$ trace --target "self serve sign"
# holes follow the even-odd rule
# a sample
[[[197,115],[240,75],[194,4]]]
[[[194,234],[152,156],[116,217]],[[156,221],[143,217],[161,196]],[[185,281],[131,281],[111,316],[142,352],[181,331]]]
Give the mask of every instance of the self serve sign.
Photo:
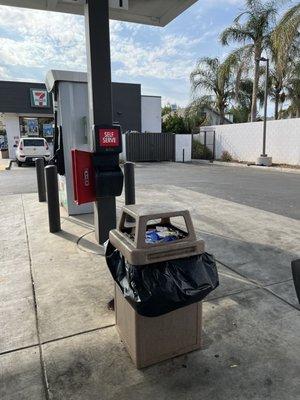
[[[102,148],[119,147],[120,143],[120,139],[119,130],[117,129],[108,129],[100,128],[99,131],[99,141],[100,145]]]

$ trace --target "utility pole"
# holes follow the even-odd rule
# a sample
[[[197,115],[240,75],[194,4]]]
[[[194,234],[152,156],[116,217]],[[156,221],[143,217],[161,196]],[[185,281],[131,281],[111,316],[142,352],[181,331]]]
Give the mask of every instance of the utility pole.
[[[263,132],[263,149],[262,156],[264,157],[268,156],[266,154],[266,135],[267,121],[267,117],[268,97],[268,91],[269,71],[269,59],[263,58],[259,59],[266,62],[266,71],[265,84],[264,103],[264,113]]]
[[[258,157],[257,163],[258,165],[267,166],[271,166],[272,164],[272,158],[267,156],[266,151],[266,146],[267,124],[267,118],[268,96],[268,92],[269,70],[269,59],[267,58],[261,57],[260,59],[256,60],[259,64],[260,61],[265,62],[266,62],[265,85],[264,102],[264,109],[263,130],[263,144],[262,153],[260,157]]]

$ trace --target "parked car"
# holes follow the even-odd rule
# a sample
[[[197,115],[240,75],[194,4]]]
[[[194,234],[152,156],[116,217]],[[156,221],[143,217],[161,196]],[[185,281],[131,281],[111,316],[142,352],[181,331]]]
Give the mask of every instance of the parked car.
[[[50,160],[51,154],[47,141],[43,138],[21,138],[19,143],[16,149],[16,155],[17,163],[19,167],[26,163],[30,163],[34,162],[38,158],[44,158],[45,162],[47,162]]]

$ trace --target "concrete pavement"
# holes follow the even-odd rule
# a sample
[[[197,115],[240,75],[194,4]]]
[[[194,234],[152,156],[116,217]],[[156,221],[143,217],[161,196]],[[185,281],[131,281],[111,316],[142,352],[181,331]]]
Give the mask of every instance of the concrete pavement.
[[[7,167],[8,167],[10,163],[10,159],[3,159],[0,154],[0,171],[4,171],[6,168]]]
[[[190,208],[197,232],[206,240],[208,251],[214,253],[218,259],[221,284],[204,302],[204,349],[139,371],[134,368],[114,328],[114,313],[105,306],[112,296],[112,281],[106,267],[101,248],[94,242],[91,216],[73,218],[62,214],[62,232],[54,235],[48,233],[46,204],[38,203],[36,194],[19,194],[0,197],[0,281],[1,317],[0,367],[1,373],[0,400],[30,399],[115,400],[174,399],[195,400],[200,398],[217,400],[238,399],[295,400],[300,392],[299,372],[300,344],[300,313],[292,283],[290,261],[300,256],[300,221],[173,185],[138,185],[137,202],[170,202]],[[118,208],[122,206],[122,199],[118,200]]]

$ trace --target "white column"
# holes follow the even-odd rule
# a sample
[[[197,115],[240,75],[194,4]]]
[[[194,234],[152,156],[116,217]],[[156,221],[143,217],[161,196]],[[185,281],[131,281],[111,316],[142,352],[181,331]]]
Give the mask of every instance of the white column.
[[[16,114],[9,113],[5,113],[4,116],[4,121],[7,134],[8,148],[9,154],[9,158],[15,158],[15,149],[13,146],[19,142],[20,137],[19,116]]]

